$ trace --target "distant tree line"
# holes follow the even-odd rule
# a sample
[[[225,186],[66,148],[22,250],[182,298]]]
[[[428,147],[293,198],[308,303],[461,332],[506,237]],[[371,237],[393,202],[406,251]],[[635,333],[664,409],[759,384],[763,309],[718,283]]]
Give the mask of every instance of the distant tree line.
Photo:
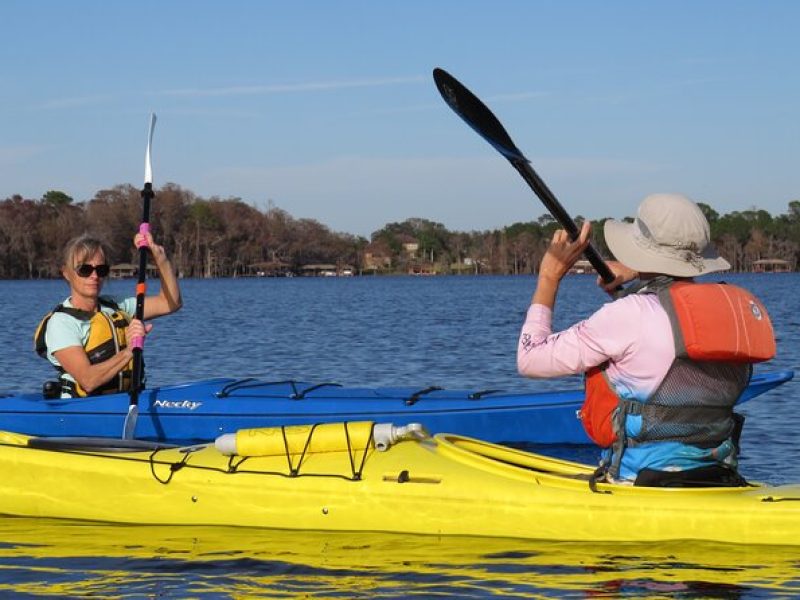
[[[355,264],[367,240],[356,236],[331,232],[327,227],[312,219],[296,219],[277,207],[261,211],[236,198],[202,198],[176,185],[169,184],[157,190],[150,217],[151,227],[158,243],[164,245],[177,272],[183,277],[224,277],[250,274],[254,265],[278,265],[286,271],[314,262],[340,261]],[[84,232],[97,236],[107,244],[111,255],[107,257],[111,264],[135,262],[137,254],[131,242],[143,215],[140,191],[129,185],[122,185],[100,191],[89,201],[78,203],[62,192],[49,191],[39,200],[25,199],[17,195],[0,202],[0,278],[46,278],[59,276],[63,248],[69,239]]]
[[[314,219],[298,219],[273,205],[262,211],[236,198],[203,198],[172,183],[157,190],[150,220],[158,242],[164,245],[180,277],[229,277],[259,275],[301,274],[310,265],[326,265],[337,270],[346,268],[357,273],[473,273],[512,274],[535,273],[557,224],[550,215],[543,215],[533,222],[515,223],[501,229],[465,232],[449,231],[441,224],[417,217],[388,224],[367,238],[333,231]],[[106,241],[110,250],[109,263],[136,262],[132,239],[141,219],[141,192],[128,184],[97,192],[91,200],[79,203],[61,191],[49,191],[38,201],[15,195],[0,202],[0,279],[58,278],[63,246],[74,236],[87,231]],[[783,259],[791,270],[796,270],[800,256],[800,200],[789,202],[787,213],[774,217],[765,210],[754,209],[721,215],[705,203],[700,205],[709,220],[714,244],[737,272],[751,270],[755,261],[766,259]],[[602,255],[609,256],[600,221],[593,229],[593,242]]]

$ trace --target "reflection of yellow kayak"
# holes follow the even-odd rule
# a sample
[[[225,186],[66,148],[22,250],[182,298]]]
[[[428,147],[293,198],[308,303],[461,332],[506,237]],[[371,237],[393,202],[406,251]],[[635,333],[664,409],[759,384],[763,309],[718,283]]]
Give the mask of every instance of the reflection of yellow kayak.
[[[486,596],[521,597],[562,595],[589,591],[614,597],[620,590],[631,596],[693,594],[705,597],[737,597],[736,590],[795,593],[800,589],[796,547],[758,547],[700,542],[671,542],[660,544],[594,544],[489,538],[455,538],[367,533],[305,532],[216,527],[126,526],[37,519],[0,518],[0,595],[45,594],[65,597],[74,595],[77,580],[85,594],[101,597],[118,597],[134,591],[141,596],[197,597],[203,594],[225,593],[231,596],[250,596],[283,590],[285,596],[344,597],[482,597]],[[14,573],[2,569],[2,565],[14,565]]]
[[[141,524],[184,525],[226,525],[271,528],[509,537],[548,540],[643,542],[688,539],[754,544],[800,545],[800,486],[688,489],[638,488],[600,484],[594,492],[588,485],[589,467],[453,435],[396,441],[394,434],[367,422],[249,432],[220,445],[238,453],[228,457],[213,446],[123,452],[43,440],[28,443],[30,438],[15,434],[0,434],[0,514]]]

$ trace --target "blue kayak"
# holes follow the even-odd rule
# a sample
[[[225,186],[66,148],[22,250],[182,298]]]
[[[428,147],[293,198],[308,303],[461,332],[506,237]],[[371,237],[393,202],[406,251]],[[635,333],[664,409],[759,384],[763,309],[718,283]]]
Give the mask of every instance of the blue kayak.
[[[244,428],[345,421],[420,422],[431,432],[451,432],[492,442],[590,444],[576,415],[583,401],[583,392],[579,389],[530,393],[492,390],[452,390],[435,387],[349,388],[333,383],[314,384],[291,381],[268,382],[249,379],[221,378],[144,390],[139,397],[139,414],[134,435],[137,439],[189,444],[213,439],[222,434]],[[40,393],[0,395],[0,429],[40,436],[88,436],[121,437],[129,402],[128,394],[115,394],[77,399],[45,399]],[[793,378],[793,370],[756,374],[738,402],[745,402]]]

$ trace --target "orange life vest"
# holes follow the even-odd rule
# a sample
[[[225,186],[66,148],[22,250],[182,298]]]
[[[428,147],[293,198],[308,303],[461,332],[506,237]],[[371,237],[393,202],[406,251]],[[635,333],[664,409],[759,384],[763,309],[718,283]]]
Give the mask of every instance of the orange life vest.
[[[659,426],[652,421],[673,419],[672,430],[678,432],[678,441],[695,442],[721,436],[730,428],[727,424],[715,427],[715,422],[732,416],[732,408],[750,376],[750,364],[772,359],[776,351],[773,329],[766,309],[750,292],[737,286],[721,283],[695,283],[680,281],[661,286],[656,292],[669,317],[675,342],[676,358],[663,382],[650,398],[644,402],[625,401],[626,411],[619,410],[622,402],[606,377],[604,366],[592,368],[587,372],[585,401],[578,415],[588,436],[602,447],[611,447],[624,430],[626,414],[649,414],[648,432],[639,441],[668,438],[662,431],[661,438],[654,432]],[[688,381],[687,373],[691,373],[692,386],[707,389],[693,390],[678,401],[672,401],[682,381]],[[649,409],[641,407],[651,402],[660,406]],[[719,386],[714,385],[714,378],[718,379]]]

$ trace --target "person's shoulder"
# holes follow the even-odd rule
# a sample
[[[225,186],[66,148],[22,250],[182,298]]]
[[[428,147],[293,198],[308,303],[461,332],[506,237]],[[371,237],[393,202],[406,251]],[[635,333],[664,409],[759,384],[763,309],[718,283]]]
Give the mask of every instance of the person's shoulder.
[[[591,317],[599,321],[603,321],[610,320],[616,322],[634,322],[643,316],[650,314],[655,310],[659,310],[660,304],[656,295],[652,294],[630,294],[621,298],[612,300],[604,304]]]
[[[81,321],[68,312],[58,310],[51,313],[48,320],[46,334],[48,338],[61,332],[70,332],[79,331],[81,327]]]
[[[634,293],[612,300],[601,307],[603,309],[614,312],[619,311],[623,312],[659,304],[658,297],[654,294],[646,294]]]
[[[68,323],[76,320],[74,316],[71,313],[76,310],[70,301],[69,297],[53,307],[44,318],[49,318],[49,322],[61,323]]]

